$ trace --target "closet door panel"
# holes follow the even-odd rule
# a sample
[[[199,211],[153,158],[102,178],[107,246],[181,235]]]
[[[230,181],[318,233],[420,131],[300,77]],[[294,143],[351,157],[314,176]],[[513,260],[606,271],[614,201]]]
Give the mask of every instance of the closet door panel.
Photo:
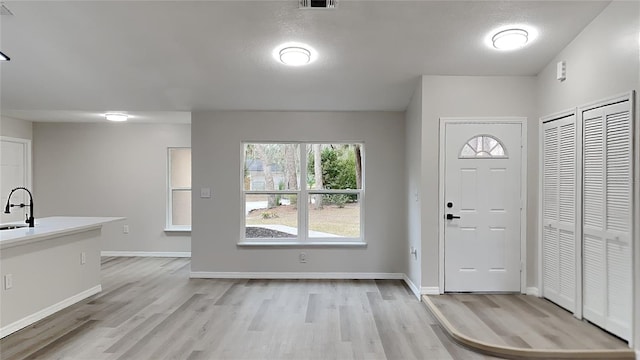
[[[585,114],[583,129],[584,134],[583,147],[583,211],[584,231],[590,229],[595,230],[599,230],[603,228],[604,179],[604,170],[603,125],[603,118],[601,110],[593,110]]]
[[[558,206],[559,180],[559,129],[557,121],[548,122],[543,124],[543,230],[542,234],[543,266],[543,287],[542,292],[544,297],[558,303],[560,300],[560,278],[559,255],[559,237],[558,228],[559,210]]]
[[[568,120],[562,120],[559,124],[560,134],[559,157],[559,199],[558,203],[559,211],[559,258],[560,280],[560,295],[562,299],[562,305],[566,308],[573,311],[575,307],[576,283],[576,184],[577,180],[576,147],[576,127],[575,116]]]
[[[633,161],[632,154],[632,130],[630,101],[623,101],[618,103],[582,112],[583,124],[583,247],[584,317],[616,335],[628,340],[631,334],[632,290],[631,234]]]
[[[542,242],[543,287],[542,292],[544,297],[571,311],[575,311],[576,279],[576,238],[575,234],[576,220],[576,181],[577,176],[576,155],[576,123],[574,114],[562,118],[549,121],[543,124],[543,150],[542,205],[543,219]]]

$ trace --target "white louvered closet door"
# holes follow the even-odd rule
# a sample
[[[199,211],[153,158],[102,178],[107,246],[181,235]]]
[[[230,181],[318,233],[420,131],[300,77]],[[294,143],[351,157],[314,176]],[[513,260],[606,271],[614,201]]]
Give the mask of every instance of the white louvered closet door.
[[[632,226],[632,158],[632,129],[630,101],[618,103],[582,112],[584,152],[583,161],[583,314],[585,318],[626,340],[630,340],[631,330],[632,298],[632,250],[631,246]]]
[[[576,304],[576,238],[576,180],[577,176],[576,151],[576,124],[575,114],[543,123],[543,229],[542,233],[543,265],[543,296],[574,313]]]

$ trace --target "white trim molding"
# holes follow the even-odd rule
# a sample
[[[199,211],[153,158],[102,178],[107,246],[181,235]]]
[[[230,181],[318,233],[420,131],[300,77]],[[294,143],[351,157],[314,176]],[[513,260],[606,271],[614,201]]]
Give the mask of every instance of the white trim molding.
[[[527,287],[526,290],[526,295],[529,295],[537,297],[541,297],[541,295],[538,288],[536,287]]]
[[[135,251],[101,251],[101,256],[106,257],[106,256],[123,257],[170,257],[191,258],[191,252],[157,252]]]
[[[440,289],[439,287],[422,287],[421,290],[421,294],[424,295],[439,295],[441,294]]]
[[[214,278],[227,279],[231,278],[244,279],[364,279],[391,279],[404,280],[405,274],[401,273],[350,273],[328,272],[212,272],[192,271],[189,278]]]
[[[81,301],[102,291],[101,285],[98,285],[91,288],[70,297],[30,315],[12,323],[4,327],[0,328],[0,338],[7,336],[53,314],[61,310]]]
[[[403,279],[404,281],[414,294],[420,302],[421,300],[421,295],[420,290],[406,274],[401,274],[403,275]]]

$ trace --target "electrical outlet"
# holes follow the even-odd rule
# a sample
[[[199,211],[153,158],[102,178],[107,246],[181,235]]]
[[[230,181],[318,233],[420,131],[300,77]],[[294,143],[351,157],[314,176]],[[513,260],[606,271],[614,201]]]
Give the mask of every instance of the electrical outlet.
[[[11,289],[13,286],[13,281],[12,274],[8,274],[4,276],[4,289],[7,290]]]
[[[123,225],[123,232],[124,234],[128,234],[129,232],[129,225],[127,224],[125,225]]]
[[[305,252],[301,252],[299,255],[299,262],[302,263],[306,263],[307,261],[307,257]]]
[[[85,252],[81,252],[81,258],[80,262],[82,266],[83,265],[86,263],[86,254]]]

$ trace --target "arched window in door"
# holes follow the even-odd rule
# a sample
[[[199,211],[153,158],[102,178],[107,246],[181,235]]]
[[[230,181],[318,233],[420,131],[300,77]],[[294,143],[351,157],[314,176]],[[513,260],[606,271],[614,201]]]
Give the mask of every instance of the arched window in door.
[[[479,135],[473,137],[464,144],[459,154],[459,158],[508,158],[506,150],[501,141],[490,135]]]

